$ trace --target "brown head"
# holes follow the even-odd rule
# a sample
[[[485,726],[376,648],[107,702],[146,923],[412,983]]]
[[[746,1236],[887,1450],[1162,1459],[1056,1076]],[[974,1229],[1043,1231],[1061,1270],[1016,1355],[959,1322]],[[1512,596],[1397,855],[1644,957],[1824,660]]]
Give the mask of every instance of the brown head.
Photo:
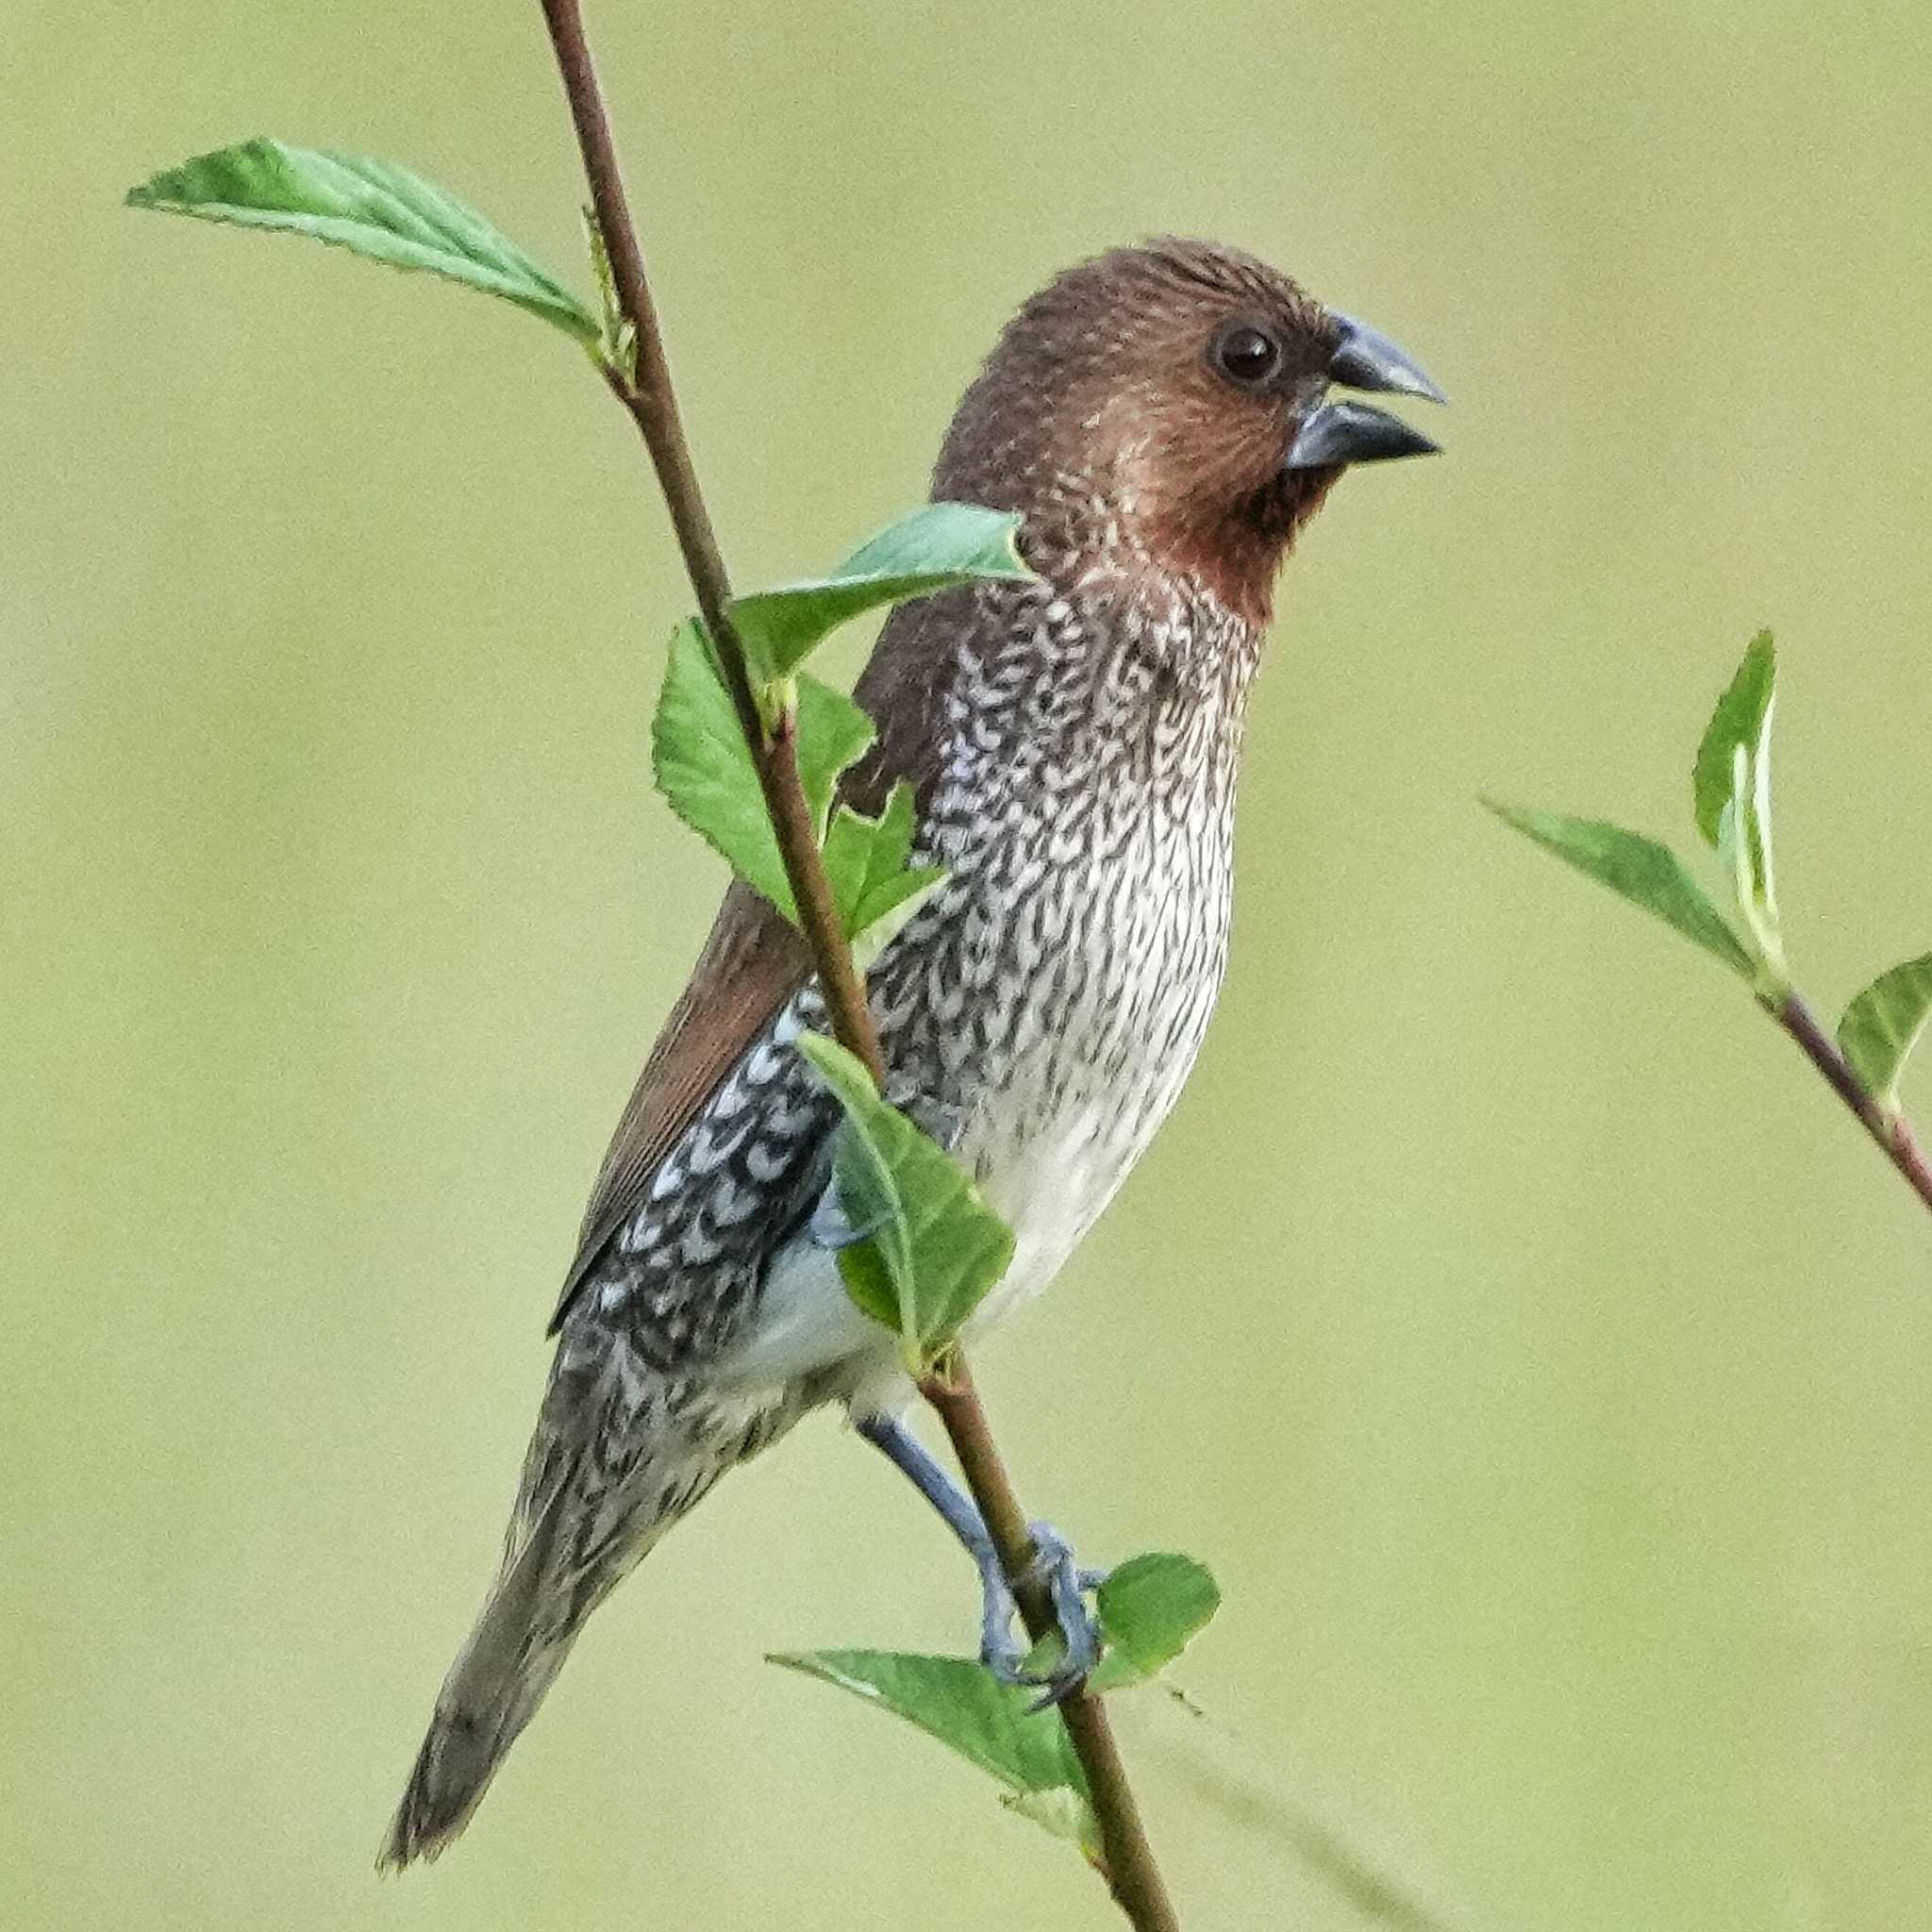
[[[1436,445],[1389,414],[1361,404],[1326,400],[1331,384],[1442,398],[1418,366],[1384,337],[1322,307],[1289,278],[1239,249],[1168,238],[1102,255],[1070,268],[1027,302],[1011,322],[957,413],[934,475],[933,494],[1023,511],[1027,557],[1048,576],[1101,559],[1125,570],[1191,579],[1250,623],[1266,622],[1274,575],[1294,535],[1348,463],[1432,451]]]

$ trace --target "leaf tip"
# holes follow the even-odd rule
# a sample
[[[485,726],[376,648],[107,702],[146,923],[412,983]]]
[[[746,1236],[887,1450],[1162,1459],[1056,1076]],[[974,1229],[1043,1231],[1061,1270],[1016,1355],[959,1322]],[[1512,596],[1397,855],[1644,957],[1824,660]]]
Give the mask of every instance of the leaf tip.
[[[123,206],[137,208],[160,208],[178,204],[169,191],[178,171],[161,171],[126,190],[122,198]]]
[[[1525,822],[1532,815],[1526,808],[1515,806],[1480,792],[1475,798],[1478,805],[1503,823],[1520,830],[1527,829]]]

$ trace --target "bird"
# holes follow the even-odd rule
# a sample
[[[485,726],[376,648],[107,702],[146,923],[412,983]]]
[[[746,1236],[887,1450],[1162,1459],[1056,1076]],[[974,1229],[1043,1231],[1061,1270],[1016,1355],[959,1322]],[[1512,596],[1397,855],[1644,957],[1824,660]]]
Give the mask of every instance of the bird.
[[[853,692],[877,734],[840,795],[869,815],[902,780],[915,790],[915,859],[945,875],[872,965],[867,985],[891,1099],[950,1149],[1015,1235],[1011,1265],[967,1324],[966,1343],[1031,1300],[1053,1279],[1148,1145],[1194,1065],[1228,958],[1236,784],[1246,700],[1261,658],[1278,566],[1346,468],[1438,448],[1396,415],[1332,389],[1445,398],[1405,350],[1240,248],[1169,236],[1095,255],[1063,271],[1018,308],[958,407],[931,477],[931,496],[1018,513],[1016,542],[1034,577],[958,586],[892,612]],[[979,1566],[981,1657],[1005,1678],[1030,1682],[1008,1586],[974,1505],[920,1442],[906,1417],[916,1396],[894,1334],[864,1316],[843,1289],[832,1157],[841,1109],[792,1042],[825,1016],[802,940],[774,906],[736,881],[641,1072],[598,1174],[551,1330],[558,1345],[491,1591],[444,1684],[378,1859],[387,1868],[435,1856],[461,1830],[598,1603],[722,1477],[821,1406],[834,1403],[930,1500]],[[1058,1531],[1038,1524],[1035,1542],[1064,1639],[1047,1694],[1077,1683],[1098,1652],[1084,1573]]]

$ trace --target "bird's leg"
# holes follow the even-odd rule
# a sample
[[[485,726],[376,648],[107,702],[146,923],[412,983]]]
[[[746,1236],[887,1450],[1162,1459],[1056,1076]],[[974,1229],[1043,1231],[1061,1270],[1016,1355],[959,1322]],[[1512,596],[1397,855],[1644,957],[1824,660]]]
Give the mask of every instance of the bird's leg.
[[[1044,1689],[1036,1709],[1062,1699],[1085,1680],[1100,1657],[1100,1631],[1084,1597],[1103,1582],[1106,1573],[1079,1569],[1069,1542],[1049,1524],[1029,1524],[1034,1551],[1031,1574],[1046,1586],[1062,1642],[1061,1659],[1044,1674],[1026,1667],[1027,1649],[1014,1631],[1018,1610],[996,1549],[976,1507],[900,1418],[874,1415],[857,1422],[858,1432],[882,1451],[936,1510],[974,1559],[982,1584],[981,1661],[1004,1682]]]

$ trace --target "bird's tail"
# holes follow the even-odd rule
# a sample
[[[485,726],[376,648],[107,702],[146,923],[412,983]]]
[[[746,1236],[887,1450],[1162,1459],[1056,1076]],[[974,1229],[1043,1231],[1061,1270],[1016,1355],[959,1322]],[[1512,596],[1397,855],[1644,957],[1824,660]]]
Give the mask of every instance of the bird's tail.
[[[535,1714],[591,1610],[724,1473],[781,1433],[801,1410],[795,1400],[691,1411],[671,1427],[645,1428],[610,1417],[609,1377],[581,1389],[566,1372],[556,1374],[531,1447],[502,1568],[475,1625],[441,1687],[429,1726],[376,1863],[383,1870],[438,1856],[465,1825],[511,1744]]]
[[[401,1868],[416,1858],[434,1858],[466,1824],[509,1747],[537,1710],[589,1614],[629,1563],[608,1574],[568,1577],[558,1547],[573,1484],[560,1484],[539,1518],[510,1553],[468,1640],[443,1683],[425,1739],[377,1861],[379,1869]],[[641,1543],[631,1560],[642,1555],[654,1536]]]
[[[534,1716],[591,1611],[730,1463],[696,1429],[638,1431],[611,1419],[606,1362],[584,1377],[556,1373],[529,1453],[501,1570],[475,1626],[441,1687],[428,1729],[376,1863],[384,1870],[436,1857],[462,1830],[516,1738]]]

